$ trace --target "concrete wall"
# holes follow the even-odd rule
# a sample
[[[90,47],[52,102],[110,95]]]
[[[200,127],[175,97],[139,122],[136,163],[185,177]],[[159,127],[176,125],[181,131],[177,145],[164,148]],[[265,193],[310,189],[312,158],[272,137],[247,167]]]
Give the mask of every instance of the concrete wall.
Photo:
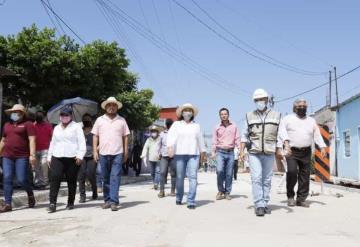
[[[351,179],[360,180],[360,139],[360,96],[358,98],[340,106],[337,113],[337,149],[338,171],[338,177],[343,178]],[[344,131],[348,131],[346,130],[350,131],[350,157],[345,157],[345,152]]]

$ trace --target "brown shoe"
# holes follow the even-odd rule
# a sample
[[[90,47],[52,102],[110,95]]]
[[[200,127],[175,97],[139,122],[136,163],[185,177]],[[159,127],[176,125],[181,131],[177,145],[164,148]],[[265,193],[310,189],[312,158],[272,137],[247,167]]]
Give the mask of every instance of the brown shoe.
[[[165,192],[164,191],[160,191],[158,195],[159,198],[161,198],[165,197]]]
[[[231,200],[233,198],[229,195],[231,194],[226,194],[225,197],[226,200]]]
[[[109,202],[105,202],[102,206],[102,209],[107,209],[111,208],[111,204]]]
[[[115,204],[111,204],[110,208],[111,206],[111,211],[118,211],[118,206]]]
[[[175,191],[171,191],[171,193],[169,195],[172,197],[176,196],[176,195]]]
[[[296,201],[296,206],[308,208],[311,206],[305,201]]]
[[[294,199],[293,198],[289,198],[287,203],[289,207],[292,207],[296,206],[296,203]]]
[[[28,198],[28,204],[29,208],[34,208],[36,203],[36,201],[34,195],[29,195]]]
[[[2,205],[0,208],[0,213],[4,213],[7,212],[12,211],[12,206],[9,204],[4,204],[6,205]]]
[[[225,197],[224,193],[220,192],[218,192],[216,198],[216,200],[221,200],[225,198]]]

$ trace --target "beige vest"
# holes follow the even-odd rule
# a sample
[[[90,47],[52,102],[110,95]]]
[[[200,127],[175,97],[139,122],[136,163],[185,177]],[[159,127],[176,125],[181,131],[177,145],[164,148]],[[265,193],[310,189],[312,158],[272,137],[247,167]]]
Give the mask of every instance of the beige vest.
[[[280,124],[281,114],[277,112],[271,110],[267,110],[262,117],[257,111],[249,112],[246,115],[246,119],[248,127],[248,138],[250,142],[248,149],[250,153],[255,153],[274,154],[276,150],[277,136],[279,124]]]

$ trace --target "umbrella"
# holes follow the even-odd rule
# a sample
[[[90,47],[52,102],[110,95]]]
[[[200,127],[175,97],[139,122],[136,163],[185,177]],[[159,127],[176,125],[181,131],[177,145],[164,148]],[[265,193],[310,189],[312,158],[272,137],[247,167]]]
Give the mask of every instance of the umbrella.
[[[78,97],[70,99],[65,99],[48,110],[47,117],[50,123],[57,124],[59,123],[59,117],[61,109],[66,106],[70,106],[72,108],[73,112],[73,120],[76,122],[81,122],[82,120],[82,116],[86,113],[87,113],[93,116],[97,114],[98,112],[98,103],[90,100]]]

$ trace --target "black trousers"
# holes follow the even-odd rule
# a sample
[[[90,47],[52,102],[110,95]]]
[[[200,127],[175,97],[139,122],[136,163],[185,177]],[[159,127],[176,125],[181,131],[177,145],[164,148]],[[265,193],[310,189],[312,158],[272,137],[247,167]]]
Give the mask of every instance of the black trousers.
[[[73,205],[75,200],[78,173],[80,166],[76,165],[75,161],[75,157],[73,158],[60,158],[52,157],[50,167],[50,203],[56,204],[57,198],[61,183],[62,179],[65,175],[68,187],[68,204]]]
[[[294,198],[295,195],[294,188],[298,181],[297,201],[305,201],[308,196],[309,192],[310,180],[311,153],[311,147],[301,149],[296,149],[292,148],[292,155],[287,158],[287,169],[288,169],[286,178],[287,182],[287,198]]]
[[[234,171],[233,169],[234,173],[233,171],[234,180],[237,180],[238,166],[238,160],[234,160]]]
[[[84,161],[80,167],[78,175],[79,187],[80,196],[82,197],[86,197],[86,191],[85,182],[87,178],[89,182],[90,182],[93,195],[94,196],[98,195],[97,194],[96,174],[96,170],[97,164],[93,158],[91,157],[84,157]]]

